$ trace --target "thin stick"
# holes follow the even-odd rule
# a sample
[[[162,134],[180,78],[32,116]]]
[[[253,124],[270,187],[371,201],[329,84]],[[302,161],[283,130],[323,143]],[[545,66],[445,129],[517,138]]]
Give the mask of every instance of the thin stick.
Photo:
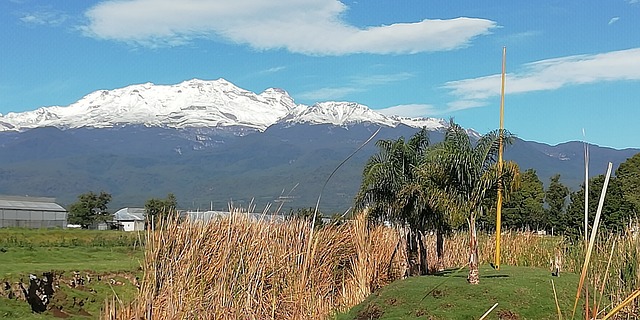
[[[572,319],[574,319],[578,303],[586,275],[588,267],[598,228],[605,197],[612,169],[612,163],[609,161],[607,173],[605,179],[596,215],[587,250],[585,259],[577,292],[573,310]]]
[[[595,306],[594,315],[594,317],[597,316],[599,307],[602,301],[604,289],[605,287],[606,281],[608,277],[607,276],[611,263],[616,241],[612,241],[612,246],[607,266],[605,272],[603,276],[602,282],[600,290],[600,296],[598,300],[598,302]]]
[[[589,151],[587,143],[583,140],[584,148],[585,173],[585,185],[584,208],[584,240],[586,244],[588,240],[588,211],[589,179],[588,175],[589,161]],[[586,141],[584,127],[583,129],[583,138]]]
[[[338,169],[352,157],[367,144],[378,134],[382,127],[378,127],[378,129],[361,145],[354,151],[335,168],[328,177],[324,183],[319,194],[312,219],[308,242],[307,246],[306,257],[304,261],[303,268],[303,279],[306,279],[312,251],[313,236],[314,234],[315,222],[322,194],[325,188],[332,176],[336,173]]]
[[[608,319],[614,315],[618,312],[624,307],[635,299],[639,296],[640,296],[640,289],[638,289],[635,291],[627,298],[620,304],[610,311],[606,316],[601,319],[604,320]]]
[[[562,315],[558,300],[555,285],[553,279],[551,280],[554,296],[555,301],[558,315],[558,319],[561,320],[562,320]]]
[[[494,310],[498,305],[498,303],[495,303],[490,309],[485,312],[481,318],[479,318],[479,320],[483,320],[484,319],[488,316],[490,312]]]

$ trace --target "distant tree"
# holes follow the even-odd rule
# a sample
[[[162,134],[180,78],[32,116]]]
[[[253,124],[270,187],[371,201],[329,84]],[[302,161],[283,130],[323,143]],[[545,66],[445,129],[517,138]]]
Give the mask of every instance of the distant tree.
[[[636,215],[636,210],[634,204],[627,200],[623,191],[623,186],[618,177],[610,178],[601,215],[600,228],[606,230],[610,233],[622,231]],[[565,227],[564,234],[573,239],[579,239],[584,233],[584,184],[580,190],[571,194],[571,201],[566,211],[566,217],[564,220]],[[588,220],[589,226],[592,226],[594,221],[605,178],[604,175],[599,175],[589,180],[589,200]]]
[[[307,208],[299,208],[295,210],[290,208],[289,216],[290,218],[297,219],[311,220],[314,217],[315,209],[316,208],[312,207]],[[323,227],[323,215],[320,211],[315,215],[314,228],[317,229]]]
[[[538,177],[535,169],[529,169],[520,174],[520,185],[518,189],[511,193],[510,197],[504,202],[502,212],[502,220],[505,227],[518,229],[529,228],[540,230],[546,230],[550,225],[549,220],[543,207],[545,196],[543,184]]]
[[[621,163],[616,172],[616,180],[618,180],[624,199],[632,204],[636,213],[640,210],[640,153],[639,153]]]
[[[169,193],[165,199],[161,199],[153,198],[149,199],[145,204],[145,211],[147,218],[147,223],[151,223],[152,226],[160,222],[165,220],[170,214],[176,212],[177,203],[177,199],[173,193]]]
[[[560,232],[564,231],[565,227],[564,222],[565,204],[566,200],[570,193],[570,189],[560,182],[560,174],[556,174],[550,178],[550,183],[545,193],[545,202],[547,206],[547,216],[552,230]]]
[[[105,222],[110,220],[111,216],[107,211],[107,204],[111,201],[112,197],[110,193],[102,192],[99,195],[91,191],[90,192],[79,195],[77,201],[69,206],[69,211],[68,222],[72,224],[78,224],[82,226],[82,228],[87,228],[92,224],[98,222]]]

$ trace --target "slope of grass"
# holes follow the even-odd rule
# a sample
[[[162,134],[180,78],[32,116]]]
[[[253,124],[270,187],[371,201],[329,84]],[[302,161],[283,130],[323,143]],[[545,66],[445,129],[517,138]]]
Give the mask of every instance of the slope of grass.
[[[569,316],[572,309],[579,276],[575,274],[564,273],[559,277],[552,277],[548,270],[537,268],[502,266],[498,272],[489,266],[482,266],[480,271],[481,277],[480,284],[474,287],[466,282],[467,269],[450,269],[435,275],[409,278],[397,281],[371,295],[364,301],[347,312],[336,316],[338,320],[355,319],[478,319],[497,302],[497,306],[486,319],[558,319],[551,280],[554,280],[560,306],[564,316]]]

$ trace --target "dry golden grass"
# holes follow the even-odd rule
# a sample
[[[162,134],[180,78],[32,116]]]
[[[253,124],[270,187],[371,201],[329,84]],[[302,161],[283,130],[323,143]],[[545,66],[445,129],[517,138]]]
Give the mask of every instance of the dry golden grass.
[[[548,268],[550,259],[554,258],[556,252],[562,252],[564,244],[561,238],[553,237],[539,236],[529,232],[524,233],[522,232],[508,231],[510,232],[503,232],[501,238],[501,262],[506,265],[517,266],[526,266]],[[469,259],[469,236],[467,232],[455,232],[446,239],[444,245],[444,252],[443,261],[446,268],[459,267],[467,264]],[[483,233],[478,233],[479,261],[482,265],[494,261],[495,235]],[[437,260],[435,247],[436,239],[436,235],[428,235],[425,240],[427,248],[428,260],[431,264],[430,267],[435,265]]]
[[[123,303],[115,299],[106,303],[103,319],[323,319],[357,304],[377,289],[403,276],[406,269],[406,250],[397,230],[381,226],[370,226],[363,215],[345,223],[321,228],[312,232],[308,221],[293,220],[282,223],[251,220],[241,213],[235,213],[231,217],[206,223],[182,223],[170,222],[158,231],[149,233],[145,249],[144,276],[138,297],[131,303]],[[595,247],[587,278],[590,289],[591,308],[598,305],[598,316],[604,315],[631,295],[640,285],[640,238],[629,233],[615,236],[602,236]],[[584,243],[571,244],[558,237],[539,236],[531,233],[505,232],[502,236],[502,263],[506,265],[549,268],[551,260],[560,254],[563,272],[579,272],[585,257]],[[468,261],[468,233],[459,232],[446,237],[443,262],[446,268],[465,266]],[[492,262],[494,253],[495,235],[479,234],[480,263]],[[633,301],[615,315],[620,319],[636,319],[640,308],[637,301]],[[425,239],[430,267],[436,266],[435,235],[428,235]]]
[[[591,308],[598,306],[599,317],[619,305],[640,288],[640,238],[628,230],[620,234],[600,236],[593,249],[593,255],[586,278],[593,288],[589,295]],[[565,251],[566,268],[571,271],[578,272],[584,259],[585,251],[584,245],[576,244]],[[617,319],[640,319],[640,305],[637,299],[632,301],[620,310],[616,316]]]
[[[394,253],[398,240],[398,232],[389,228],[368,226],[363,216],[341,225],[325,227],[312,232],[308,221],[294,220],[283,223],[250,220],[239,212],[228,218],[204,223],[180,223],[170,222],[159,231],[150,233],[146,248],[142,286],[138,298],[130,304],[125,305],[115,300],[107,302],[103,318],[110,319],[238,319],[322,319],[339,310],[344,310],[360,302],[374,290],[402,276],[402,262],[405,258],[403,250]]]

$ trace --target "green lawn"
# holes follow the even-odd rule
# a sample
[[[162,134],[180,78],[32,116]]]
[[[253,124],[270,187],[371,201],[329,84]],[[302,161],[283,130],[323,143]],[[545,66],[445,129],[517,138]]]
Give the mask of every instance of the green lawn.
[[[124,301],[132,299],[138,290],[129,280],[141,275],[139,269],[143,254],[143,248],[140,244],[145,235],[115,231],[75,230],[49,229],[0,229],[0,281],[14,283],[22,279],[27,287],[29,274],[41,276],[43,272],[52,272],[61,276],[60,288],[55,294],[51,304],[62,308],[74,319],[97,319],[106,299],[110,299],[115,294]],[[25,301],[15,300],[0,297],[0,319],[56,319],[50,311],[40,314],[32,313],[30,307]],[[80,287],[71,288],[68,284],[75,270],[83,276],[91,275],[92,281]],[[101,280],[97,281],[97,275],[101,275]]]
[[[346,313],[337,315],[336,319],[344,320],[349,319],[478,319],[497,302],[498,305],[486,319],[558,319],[551,282],[554,281],[564,318],[571,314],[579,279],[578,275],[565,273],[553,278],[548,270],[523,267],[501,266],[501,270],[497,271],[488,266],[482,266],[480,270],[481,279],[479,285],[471,286],[466,281],[468,269],[446,271],[437,275],[409,278],[395,282],[374,293],[363,302]]]

